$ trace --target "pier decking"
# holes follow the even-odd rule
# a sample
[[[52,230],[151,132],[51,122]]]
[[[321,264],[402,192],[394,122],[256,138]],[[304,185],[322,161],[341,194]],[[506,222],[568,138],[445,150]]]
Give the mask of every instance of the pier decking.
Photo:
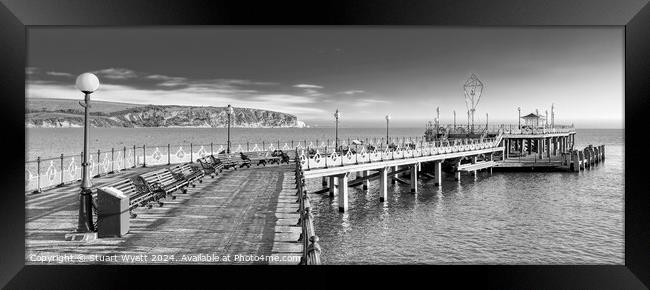
[[[69,263],[86,262],[94,255],[105,258],[117,254],[118,260],[91,261],[95,263],[136,263],[146,264],[157,263],[170,264],[199,263],[208,256],[230,256],[230,261],[203,261],[203,263],[234,264],[267,264],[264,260],[236,261],[235,255],[272,256],[285,256],[274,263],[299,264],[303,244],[297,242],[301,227],[297,226],[298,221],[294,179],[285,179],[286,175],[293,176],[294,166],[283,165],[226,171],[216,179],[206,178],[194,188],[188,188],[188,194],[177,194],[176,200],[166,199],[163,207],[143,208],[136,209],[138,217],[130,220],[130,232],[122,238],[105,238],[88,241],[65,241],[65,235],[75,230],[78,211],[78,186],[72,185],[47,191],[47,196],[38,194],[27,197],[26,248],[26,264],[43,264],[39,262],[30,262],[30,258],[68,254],[75,258],[85,254],[85,260],[73,259]],[[163,259],[154,261],[150,260],[121,261],[120,255],[162,255]],[[94,184],[108,183],[116,177],[93,179]],[[45,200],[51,200],[54,204],[50,207]],[[134,169],[127,174],[139,174]]]

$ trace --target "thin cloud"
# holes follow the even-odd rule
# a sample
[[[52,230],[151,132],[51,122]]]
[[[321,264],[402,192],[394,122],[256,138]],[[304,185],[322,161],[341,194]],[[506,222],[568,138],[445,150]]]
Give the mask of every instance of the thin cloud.
[[[350,90],[342,92],[342,94],[350,95],[361,94],[366,92],[362,90],[361,90]]]
[[[353,104],[354,106],[363,107],[374,105],[383,104],[389,104],[390,102],[385,100],[373,99],[358,99],[360,100],[356,100]]]
[[[99,78],[118,79],[130,79],[135,78],[139,75],[134,71],[129,69],[121,68],[109,68],[107,69],[99,70],[92,72],[98,74]]]
[[[46,72],[47,75],[55,76],[68,77],[73,77],[73,75],[69,73],[61,72],[57,72],[51,71],[53,72]]]
[[[262,101],[267,102],[285,103],[296,104],[301,104],[314,103],[314,99],[308,97],[284,94],[268,94],[266,95],[262,95],[253,97],[252,100]]]
[[[308,89],[322,89],[323,87],[318,85],[308,84],[297,84],[292,87]]]

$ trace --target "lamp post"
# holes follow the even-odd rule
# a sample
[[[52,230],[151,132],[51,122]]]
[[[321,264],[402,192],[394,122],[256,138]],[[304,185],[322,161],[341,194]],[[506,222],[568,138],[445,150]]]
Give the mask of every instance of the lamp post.
[[[437,107],[436,110],[436,120],[435,118],[436,124],[436,138],[438,138],[439,130],[439,107]]]
[[[520,131],[521,127],[521,109],[522,108],[518,107],[519,116],[518,121],[518,128]]]
[[[554,128],[554,104],[552,104],[551,111],[551,128]]]
[[[228,116],[228,121],[227,140],[227,154],[230,154],[230,149],[231,145],[230,136],[231,118],[231,114],[232,115],[234,111],[231,105],[229,104],[226,111]]]
[[[487,130],[489,126],[487,125],[489,124],[488,119],[489,121],[488,117],[488,113],[486,113],[486,130]]]
[[[391,117],[390,113],[385,116],[387,126],[386,124],[386,143],[388,146],[389,142],[389,122],[391,118]]]
[[[545,110],[545,127],[547,128],[549,124],[548,123],[548,110]]]
[[[335,133],[335,151],[339,150],[338,149],[338,122],[340,115],[340,111],[339,113],[338,107],[336,111],[334,114],[335,120],[336,118]]]
[[[453,122],[454,124],[453,123],[454,129],[454,133],[456,130],[456,112],[457,111],[453,110],[453,118],[454,118]]]
[[[90,94],[99,88],[99,80],[93,73],[83,73],[78,76],[76,80],[76,87],[84,93],[84,102],[78,102],[84,109],[84,136],[83,151],[82,172],[82,176],[79,211],[77,232],[82,233],[87,233],[95,231],[92,219],[92,194],[91,190],[92,184],[90,180],[90,170],[88,161],[89,157],[88,138],[89,117],[90,99]]]

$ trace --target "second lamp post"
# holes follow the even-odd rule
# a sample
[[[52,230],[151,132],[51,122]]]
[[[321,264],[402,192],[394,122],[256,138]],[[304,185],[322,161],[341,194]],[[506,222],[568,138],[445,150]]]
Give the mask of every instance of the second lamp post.
[[[229,104],[226,111],[228,116],[228,121],[227,140],[227,154],[230,154],[230,149],[231,145],[230,136],[231,118],[231,114],[232,115],[234,111],[232,106]]]
[[[335,151],[338,150],[338,122],[340,115],[340,111],[339,113],[338,107],[336,111],[334,114],[335,120],[336,118],[335,136]]]
[[[387,123],[386,128],[386,143],[388,146],[389,142],[389,122],[391,118],[391,117],[390,113],[385,116],[385,118]]]

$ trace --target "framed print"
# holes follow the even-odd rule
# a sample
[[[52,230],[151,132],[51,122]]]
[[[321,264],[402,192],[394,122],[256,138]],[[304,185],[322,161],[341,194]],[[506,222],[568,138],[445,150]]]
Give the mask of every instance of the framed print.
[[[165,276],[194,281],[253,280],[265,286],[298,274],[312,281],[319,271],[341,284],[344,277],[387,277],[393,273],[408,272],[461,286],[505,288],[645,288],[649,283],[647,197],[643,187],[644,115],[648,85],[648,36],[650,10],[646,1],[590,2],[415,2],[361,1],[334,3],[246,5],[234,2],[74,1],[4,1],[0,11],[3,105],[7,142],[2,210],[4,221],[2,283],[9,288],[63,287],[78,288],[131,286],[126,279],[155,278],[147,286],[169,283]],[[14,161],[17,149],[16,139],[24,140],[24,159]],[[24,184],[18,180],[22,163]]]

